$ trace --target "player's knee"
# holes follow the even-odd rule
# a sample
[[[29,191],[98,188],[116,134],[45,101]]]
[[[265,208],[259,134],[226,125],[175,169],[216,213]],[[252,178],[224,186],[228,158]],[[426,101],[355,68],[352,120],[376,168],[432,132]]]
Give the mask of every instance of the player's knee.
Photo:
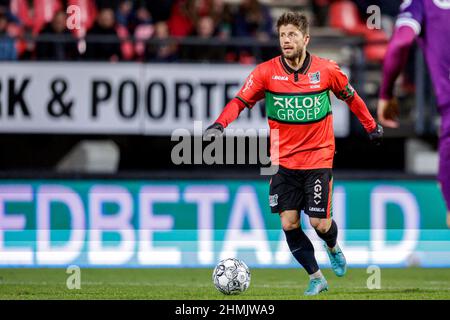
[[[310,225],[315,229],[317,229],[319,227],[320,223],[320,219],[314,218],[310,218]]]
[[[316,230],[321,233],[326,233],[328,231],[329,227],[322,225],[318,225],[320,226],[315,227]]]
[[[300,227],[300,218],[297,212],[295,211],[285,211],[281,213],[280,214],[282,229],[285,231],[287,231],[295,229]]]
[[[291,219],[283,218],[282,216],[281,220],[282,228],[284,231],[287,231],[295,229],[300,227],[300,220],[298,219]]]
[[[282,227],[284,231],[287,231],[295,229],[300,227],[300,223],[298,222],[286,221],[282,221]]]
[[[331,221],[327,219],[322,219],[318,220],[311,220],[311,225],[317,232],[321,233],[325,233],[329,230],[331,223]]]

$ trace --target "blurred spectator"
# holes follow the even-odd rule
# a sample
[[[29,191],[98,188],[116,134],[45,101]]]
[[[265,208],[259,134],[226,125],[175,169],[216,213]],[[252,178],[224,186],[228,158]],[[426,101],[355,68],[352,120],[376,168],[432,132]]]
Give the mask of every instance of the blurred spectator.
[[[89,60],[105,60],[116,61],[121,58],[121,53],[120,40],[116,32],[114,11],[108,7],[99,11],[96,22],[90,30],[88,30],[86,40],[87,44],[86,53],[86,58]]]
[[[231,6],[229,4],[225,4],[222,12],[220,24],[218,26],[218,34],[220,38],[225,39],[226,39],[232,36],[233,15],[232,12]]]
[[[153,24],[153,17],[151,13],[147,7],[145,6],[140,6],[136,11],[135,19],[135,23],[136,25],[145,24]]]
[[[132,27],[133,20],[134,16],[133,5],[133,1],[129,0],[122,0],[118,5],[118,7],[116,13],[116,18],[117,24],[127,27],[129,29],[133,28]]]
[[[187,36],[193,32],[197,20],[196,1],[194,0],[176,0],[172,8],[171,15],[168,21],[169,30],[172,36]]]
[[[41,32],[41,35],[48,36],[57,36],[65,38],[61,41],[56,38],[52,41],[41,40],[36,43],[36,58],[40,60],[70,60],[74,59],[78,56],[76,40],[66,26],[66,13],[63,11],[59,11],[54,15],[52,22],[46,25]]]
[[[0,13],[6,15],[7,18],[9,23],[18,24],[22,23],[21,22],[11,11],[10,6],[11,8],[11,0],[0,0]]]
[[[134,36],[136,40],[134,49],[136,57],[140,60],[144,59],[146,43],[145,42],[153,36],[154,30],[153,22],[151,14],[145,6],[140,6],[136,12],[136,26],[134,30]]]
[[[208,16],[212,17],[215,22],[219,22],[222,18],[223,12],[224,14],[224,9],[225,5],[224,0],[198,0],[197,9],[199,17],[200,16]]]
[[[149,44],[147,52],[147,59],[153,62],[174,62],[177,58],[177,46],[175,42],[169,40],[170,35],[168,26],[166,22],[162,21],[157,23],[156,22],[153,39],[167,42],[155,44]]]
[[[9,34],[7,32],[8,24],[8,20],[7,16],[3,13],[0,13],[0,60],[4,61],[7,60],[16,60],[17,58],[17,54],[15,46],[15,42],[13,38],[11,38]]]
[[[16,16],[17,16],[27,30],[32,32],[33,34],[37,35],[45,24],[50,22],[57,11],[63,10],[62,1],[60,0],[11,0],[11,12]]]
[[[21,58],[31,58],[59,60],[76,58],[81,53],[84,58],[91,60],[140,60],[151,59],[159,61],[170,61],[180,57],[191,60],[208,61],[237,61],[251,64],[254,60],[252,48],[232,47],[220,48],[206,44],[208,39],[226,39],[232,36],[256,37],[260,40],[267,40],[272,34],[272,19],[268,9],[257,0],[243,0],[232,5],[224,0],[11,0],[11,10],[19,15],[22,24],[16,27],[23,31],[16,33],[16,49]],[[75,5],[81,8],[81,27],[70,31],[77,37],[77,50],[73,51],[73,43],[42,41],[35,42],[25,40],[27,31],[38,32],[43,35],[68,35],[67,28],[62,29],[62,15],[58,14],[53,20],[55,13],[71,5]],[[178,45],[173,42],[166,42],[159,48],[145,44],[148,39],[166,39],[171,36],[179,37],[192,36],[205,40],[205,45],[191,46],[189,50],[177,53]],[[8,5],[9,0],[0,0],[0,8],[3,3]],[[232,59],[226,58],[228,51],[232,51]]]
[[[214,24],[214,28],[217,36],[218,36],[222,39],[225,39],[231,36],[231,31],[232,19],[231,8],[229,4],[225,4],[224,0],[201,0],[198,4],[198,16],[202,17],[207,16],[211,17]]]
[[[273,36],[273,23],[269,8],[264,5],[257,0],[242,0],[236,11],[232,12],[232,36],[239,37],[251,37],[258,41],[267,41]],[[227,53],[226,61],[231,62],[237,61],[243,64],[254,64],[256,61],[252,47],[237,47],[235,48],[229,48],[232,50]]]
[[[203,40],[204,44],[196,45],[183,45],[180,49],[180,55],[183,60],[193,61],[208,62],[218,62],[224,60],[225,52],[225,47],[216,46],[210,45],[209,40],[216,36],[214,21],[212,17],[208,16],[200,17],[197,23],[196,28],[192,36],[196,37],[200,40]]]
[[[273,28],[270,10],[264,5],[257,0],[243,0],[239,6],[238,11],[235,15],[233,25],[233,35],[239,37],[255,37],[260,40],[267,40],[271,37]]]

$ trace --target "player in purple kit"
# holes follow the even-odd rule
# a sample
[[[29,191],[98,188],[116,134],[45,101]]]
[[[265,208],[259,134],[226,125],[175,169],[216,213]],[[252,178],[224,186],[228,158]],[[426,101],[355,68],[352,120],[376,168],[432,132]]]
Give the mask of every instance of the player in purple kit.
[[[441,116],[441,122],[439,146],[439,171],[438,178],[447,208],[447,224],[450,228],[450,0],[404,0],[400,8],[400,13],[396,22],[396,28],[388,47],[384,61],[383,78],[377,112],[380,124],[387,127],[395,128],[399,125],[396,118],[398,114],[398,104],[392,93],[395,81],[406,63],[409,50],[416,39],[424,54],[432,80],[437,99],[438,109]]]

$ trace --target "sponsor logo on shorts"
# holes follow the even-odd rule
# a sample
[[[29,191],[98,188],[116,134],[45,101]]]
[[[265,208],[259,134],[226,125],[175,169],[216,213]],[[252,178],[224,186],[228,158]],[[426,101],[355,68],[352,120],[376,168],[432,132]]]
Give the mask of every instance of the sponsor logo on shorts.
[[[273,194],[275,195],[269,195],[269,203],[270,207],[274,207],[274,206],[278,205],[278,194]]]
[[[322,197],[322,188],[321,181],[322,180],[318,179],[315,181],[314,190],[314,202],[317,206],[321,201]]]
[[[309,207],[309,211],[312,212],[325,212],[325,208]]]

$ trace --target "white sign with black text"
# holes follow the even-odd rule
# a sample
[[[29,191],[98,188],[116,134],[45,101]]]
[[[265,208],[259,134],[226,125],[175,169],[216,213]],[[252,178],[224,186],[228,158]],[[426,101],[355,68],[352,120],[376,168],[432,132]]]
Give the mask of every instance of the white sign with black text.
[[[254,67],[245,65],[203,64],[83,63],[79,62],[65,63],[21,63],[0,63],[0,132],[9,133],[114,134],[171,135],[172,131],[179,128],[184,128],[193,131],[193,121],[203,121],[207,125],[216,119],[225,105],[238,91]],[[263,101],[250,110],[245,110],[238,119],[230,128],[257,129],[268,128]],[[335,134],[338,138],[348,136],[350,123],[348,106],[332,96]]]

